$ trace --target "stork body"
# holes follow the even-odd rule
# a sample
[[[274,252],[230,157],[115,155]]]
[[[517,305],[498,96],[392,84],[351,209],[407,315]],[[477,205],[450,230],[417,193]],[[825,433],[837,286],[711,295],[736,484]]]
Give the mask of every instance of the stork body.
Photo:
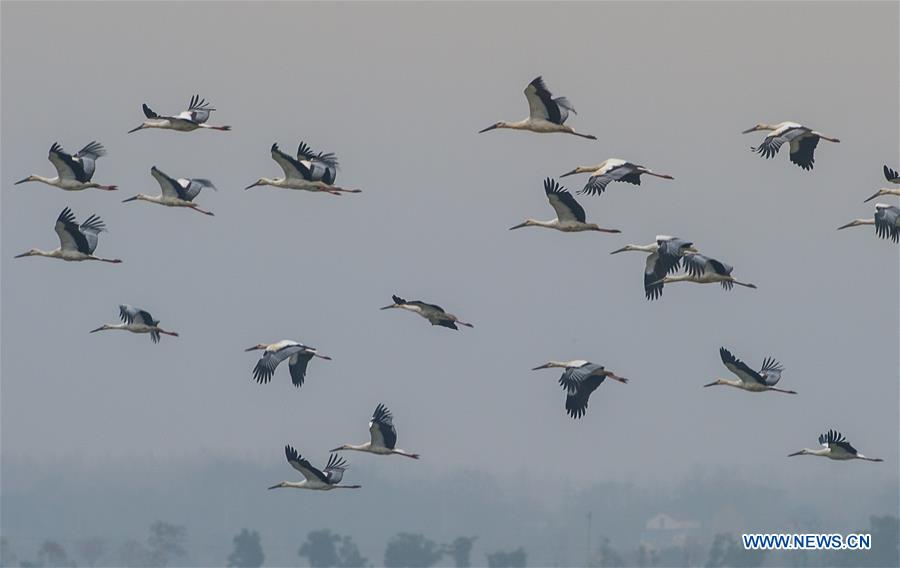
[[[889,239],[895,243],[900,242],[900,207],[890,205],[883,203],[875,203],[876,210],[873,218],[869,219],[856,219],[837,228],[840,230],[847,228],[859,226],[874,225],[878,237],[885,239]]]
[[[14,185],[30,182],[39,182],[68,191],[78,191],[90,188],[95,188],[108,191],[118,190],[116,185],[104,185],[92,182],[96,167],[96,161],[101,157],[106,155],[105,148],[98,142],[92,141],[73,155],[66,153],[58,143],[54,143],[49,150],[48,158],[57,171],[57,176],[51,178],[33,174],[15,183]]]
[[[396,447],[397,437],[397,431],[393,424],[393,418],[391,412],[382,404],[378,404],[369,423],[370,441],[358,445],[346,444],[332,450],[332,452],[344,450],[360,451],[380,455],[399,455],[419,460],[419,454],[411,453]]]
[[[735,284],[744,287],[756,289],[757,285],[738,281],[732,275],[733,267],[725,263],[698,253],[685,253],[684,258],[685,274],[674,276],[667,276],[656,282],[664,284],[679,282],[691,282],[700,284],[719,283],[726,290],[732,289]]]
[[[474,327],[473,324],[467,323],[460,320],[454,315],[447,312],[439,306],[421,301],[408,301],[396,295],[392,295],[393,304],[380,308],[381,310],[394,309],[403,309],[417,314],[426,319],[433,325],[445,327],[457,330],[457,325],[462,325],[470,328]]]
[[[712,382],[704,385],[706,387],[721,385],[733,387],[752,392],[774,391],[789,394],[798,394],[794,391],[781,389],[774,386],[781,380],[781,375],[784,370],[780,363],[769,357],[765,358],[759,371],[755,371],[742,361],[738,359],[727,349],[720,347],[720,358],[728,370],[736,376],[738,380],[719,378]]]
[[[188,132],[200,129],[209,129],[223,131],[231,131],[231,126],[217,126],[206,124],[212,112],[217,109],[209,107],[209,103],[195,94],[191,99],[187,110],[183,111],[177,115],[171,116],[160,115],[149,108],[147,104],[143,104],[142,108],[146,118],[142,124],[127,133],[131,133],[143,129],[152,128]]]
[[[576,419],[583,417],[586,412],[590,396],[604,381],[607,377],[622,383],[627,383],[628,379],[621,377],[606,369],[601,365],[584,360],[573,360],[569,361],[550,361],[532,370],[537,370],[549,368],[561,368],[565,369],[559,380],[559,384],[567,393],[566,404],[566,411],[569,416]]]
[[[820,435],[817,441],[825,447],[818,449],[811,449],[805,448],[788,455],[788,457],[800,455],[810,455],[828,458],[834,460],[844,461],[856,459],[873,462],[883,462],[884,460],[880,458],[869,458],[859,453],[846,439],[840,432],[831,429],[827,432]]]
[[[212,212],[201,209],[193,200],[202,190],[207,188],[217,190],[210,180],[203,178],[172,178],[154,166],[151,169],[151,174],[158,182],[162,191],[161,195],[152,196],[140,193],[122,202],[129,202],[138,200],[163,205],[169,207],[180,207],[189,208],[206,215],[213,216]]]
[[[289,464],[303,475],[304,481],[297,482],[283,481],[267,489],[288,488],[326,491],[340,488],[357,489],[362,487],[359,485],[340,485],[344,473],[348,467],[347,462],[336,454],[331,454],[325,468],[321,470],[313,466],[292,447],[288,445],[285,449],[286,458]]]
[[[145,310],[128,305],[120,305],[119,308],[121,323],[117,324],[105,324],[91,331],[90,333],[108,330],[120,330],[138,334],[149,333],[152,343],[159,343],[161,334],[177,337],[179,333],[164,330],[159,325],[159,320],[154,319],[150,313]]]
[[[585,186],[577,193],[592,195],[599,195],[604,192],[608,184],[614,181],[625,182],[639,186],[641,182],[641,176],[645,174],[669,180],[675,179],[671,175],[657,173],[647,167],[616,158],[609,158],[595,166],[580,166],[560,176],[565,177],[571,175],[585,173],[591,174]]]
[[[246,351],[262,350],[263,354],[257,363],[253,371],[253,377],[259,384],[265,384],[270,381],[278,365],[287,358],[289,365],[289,372],[294,386],[299,388],[304,382],[309,361],[315,357],[331,361],[331,357],[320,354],[315,348],[307,346],[292,340],[283,340],[270,344],[258,344],[245,350]]]
[[[59,237],[60,247],[50,251],[32,249],[15,257],[39,256],[59,259],[67,261],[80,261],[91,260],[112,263],[121,263],[121,259],[110,259],[98,257],[93,254],[98,244],[99,234],[105,230],[105,224],[98,216],[92,215],[79,225],[76,221],[75,215],[67,206],[58,217],[55,226],[55,231]]]
[[[257,186],[270,186],[279,188],[328,193],[334,195],[339,195],[343,193],[361,193],[360,189],[346,189],[333,185],[338,165],[337,158],[333,153],[313,153],[305,143],[301,142],[297,159],[280,150],[277,143],[273,144],[270,150],[272,158],[282,169],[285,177],[277,178],[270,178],[262,177],[244,189],[250,189]]]
[[[518,225],[511,227],[510,230],[531,226],[549,228],[564,232],[598,231],[608,233],[618,233],[622,231],[615,229],[604,229],[593,223],[587,223],[584,210],[567,189],[551,178],[545,178],[544,183],[544,190],[550,204],[557,214],[557,218],[549,221],[541,221],[533,219],[528,219]]]
[[[644,274],[644,287],[645,295],[648,300],[655,300],[661,296],[663,288],[662,279],[671,273],[676,271],[680,268],[682,259],[686,253],[691,252],[697,253],[697,249],[693,247],[693,243],[680,238],[664,235],[656,235],[656,242],[646,245],[637,245],[629,244],[624,247],[611,252],[610,254],[616,254],[629,251],[649,253],[646,260]]]
[[[783,143],[789,143],[789,155],[790,161],[805,170],[812,170],[814,162],[814,151],[820,139],[835,143],[841,142],[836,138],[827,136],[795,122],[783,122],[776,124],[771,124],[760,123],[749,129],[743,131],[744,134],[759,131],[771,131],[759,146],[750,149],[768,159],[776,155]]]
[[[544,83],[543,79],[539,76],[529,83],[524,92],[529,105],[529,116],[521,121],[515,122],[500,121],[480,131],[480,133],[495,129],[505,129],[524,130],[537,133],[565,133],[589,139],[596,140],[596,136],[576,132],[573,128],[564,124],[568,117],[569,113],[577,114],[574,108],[567,98],[561,97],[554,98]]]

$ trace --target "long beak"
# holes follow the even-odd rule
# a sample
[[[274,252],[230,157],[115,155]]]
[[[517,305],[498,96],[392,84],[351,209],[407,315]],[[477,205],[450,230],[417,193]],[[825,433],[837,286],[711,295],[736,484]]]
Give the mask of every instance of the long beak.
[[[248,190],[253,187],[260,185],[258,182],[254,182],[254,183],[244,188],[246,190]]]
[[[483,133],[497,128],[497,125],[495,124],[493,125],[492,125],[479,131],[478,133]]]
[[[855,224],[856,223],[852,222],[841,226],[836,229],[839,230],[840,230],[855,226]]]
[[[134,201],[138,199],[137,196],[133,196],[135,197],[128,198],[122,201],[124,203]]]
[[[715,386],[719,384],[717,381],[713,381],[713,382],[703,385],[703,387],[708,387]]]
[[[536,367],[532,369],[533,371],[549,368],[549,364],[543,364],[543,365]]]
[[[144,126],[143,124],[139,126],[128,131],[127,133],[131,133],[135,132],[144,128]]]
[[[574,169],[570,171],[560,175],[560,178],[569,176],[574,174],[578,174],[577,169]]]
[[[787,457],[791,457],[799,455],[802,455],[803,453],[802,451],[798,451],[788,455]]]
[[[271,486],[266,489],[270,490],[282,487],[281,486],[281,484],[278,484]]]
[[[18,255],[14,256],[14,258],[20,258],[28,256],[30,256],[30,254],[29,252],[25,252]]]
[[[746,134],[749,133],[754,132],[758,129],[755,126],[743,131],[742,130],[742,134]]]
[[[384,310],[394,308],[398,306],[395,304],[391,304],[393,305],[390,305],[379,308],[380,310]]]
[[[92,333],[100,331],[104,329],[102,325],[101,327],[99,327],[90,331],[90,333]]]
[[[527,222],[524,222],[509,228],[509,230],[512,230],[520,228],[527,226]]]
[[[343,447],[338,447],[331,450],[329,451],[331,452],[335,452],[343,450]]]
[[[868,202],[880,196],[881,194],[880,190],[879,192],[878,192],[874,194],[870,197],[864,200],[864,202]],[[22,182],[17,182],[20,183]]]
[[[259,349],[258,346],[254,346],[246,349],[243,351],[248,352],[253,351]]]
[[[21,180],[14,183],[14,185],[23,184],[21,183],[29,182],[30,180],[29,178],[25,178]]]
[[[611,252],[610,254],[615,254],[627,251],[628,250],[627,247],[623,247],[623,248],[618,249]]]

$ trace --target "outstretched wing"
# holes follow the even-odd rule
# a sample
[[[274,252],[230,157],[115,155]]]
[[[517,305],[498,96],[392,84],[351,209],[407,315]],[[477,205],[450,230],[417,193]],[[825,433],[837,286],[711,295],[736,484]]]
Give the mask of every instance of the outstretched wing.
[[[82,173],[78,180],[86,183],[91,180],[96,168],[96,160],[107,154],[102,144],[96,141],[92,141],[81,149],[74,155],[74,159],[79,163],[82,169]]]
[[[900,208],[894,206],[889,207],[883,207],[877,208],[874,217],[876,233],[878,237],[892,240],[894,242],[900,241]]]
[[[253,377],[259,384],[267,384],[271,379],[278,365],[284,360],[305,349],[303,345],[288,345],[276,351],[266,351],[256,364],[253,371]],[[295,380],[292,372],[292,381]]]
[[[163,195],[168,198],[172,198],[185,199],[183,192],[184,189],[177,179],[175,179],[160,170],[154,165],[151,169],[151,174],[157,181],[161,188]]]
[[[883,168],[884,175],[887,181],[894,183],[900,183],[900,174],[894,169],[890,168],[886,165],[884,165]]]
[[[833,449],[835,448],[839,448],[851,454],[857,454],[857,450],[852,446],[840,432],[830,429],[829,431],[819,436],[819,443]]]
[[[157,325],[159,322],[153,318],[151,314],[145,310],[129,305],[119,305],[120,315],[120,319],[124,322],[129,324],[136,323],[151,326]]]
[[[551,178],[544,179],[544,189],[550,204],[555,211],[560,222],[567,222],[577,221],[583,223],[586,221],[586,216],[583,208],[566,188]]]
[[[579,384],[575,391],[568,394],[565,403],[567,414],[576,420],[583,417],[587,409],[589,399],[594,390],[596,390],[603,381],[605,377],[592,376]]]
[[[302,474],[307,481],[312,482],[318,481],[324,483],[329,483],[327,475],[320,470],[311,465],[309,461],[303,457],[290,445],[285,445],[285,451],[286,459],[291,466]]]
[[[378,404],[374,412],[371,420],[369,424],[370,437],[372,446],[381,447],[385,447],[389,449],[394,449],[397,441],[397,433],[392,420],[393,418],[391,412],[382,404]]]
[[[661,296],[664,285],[662,281],[667,275],[666,264],[662,262],[661,256],[658,252],[654,252],[647,256],[645,267],[644,276],[644,283],[645,295],[648,300],[653,300],[657,299]]]
[[[779,382],[784,369],[782,365],[771,357],[764,358],[764,360],[761,368],[758,374],[764,379],[764,383],[770,386],[773,386]]]
[[[321,162],[331,168],[338,169],[339,167],[337,156],[333,153],[314,152],[305,142],[301,141],[298,147],[297,154],[298,159],[304,160]]]
[[[217,110],[214,108],[210,108],[208,102],[198,96],[200,95],[194,95],[191,99],[187,110],[179,114],[178,118],[189,120],[197,124],[205,123],[208,119],[212,111]]]
[[[604,370],[603,366],[592,363],[588,363],[579,367],[569,367],[564,370],[559,380],[559,385],[570,393],[575,392],[579,387],[583,383],[593,376],[597,375]],[[600,374],[602,383],[603,376]]]
[[[329,458],[328,462],[324,471],[325,478],[325,482],[331,485],[337,485],[342,479],[344,472],[348,467],[346,460],[335,453],[332,453]]]
[[[790,143],[790,152],[789,157],[791,162],[799,166],[805,170],[812,170],[814,163],[814,151],[819,141],[820,137],[812,134],[807,134],[793,139]]]
[[[526,88],[524,92],[529,104],[529,114],[532,119],[540,119],[562,125],[568,117],[569,112],[575,113],[575,110],[571,103],[564,97],[553,98],[551,93],[547,88],[541,76],[539,76],[532,81]]]
[[[765,378],[752,369],[742,361],[736,358],[730,351],[723,347],[720,347],[720,356],[722,361],[726,368],[740,379],[744,384],[755,384],[766,385]]]
[[[303,385],[309,361],[313,358],[313,353],[305,350],[307,349],[301,345],[302,349],[293,354],[289,360],[289,370],[292,380],[293,385],[298,388]]]
[[[271,148],[271,156],[279,165],[282,169],[286,178],[293,179],[299,179],[310,180],[310,170],[306,166],[296,159],[280,150],[276,142]]]
[[[80,160],[63,151],[61,146],[56,142],[50,147],[48,158],[54,166],[60,179],[76,180],[85,183],[90,181],[90,177],[85,171]],[[93,168],[90,173],[93,174]]]

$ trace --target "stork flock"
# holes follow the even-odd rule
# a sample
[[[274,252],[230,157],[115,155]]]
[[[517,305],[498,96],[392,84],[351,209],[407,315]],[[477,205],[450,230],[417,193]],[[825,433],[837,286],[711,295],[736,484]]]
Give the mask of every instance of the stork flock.
[[[660,300],[666,283],[720,284],[725,291],[737,286],[754,290],[757,285],[735,278],[733,266],[704,253],[690,239],[660,234],[648,245],[628,244],[610,253],[637,252],[647,254],[643,275],[643,291],[648,300]],[[343,444],[333,449],[323,468],[318,468],[289,444],[285,446],[286,461],[305,478],[298,482],[284,481],[270,487],[324,490],[361,487],[341,483],[348,464],[337,452],[354,451],[419,459],[419,454],[398,448],[393,416],[386,406],[379,402],[369,422],[369,440],[360,444]],[[295,155],[284,152],[276,141],[270,148],[271,157],[283,171],[283,178],[260,177],[244,189],[265,186],[341,196],[362,191],[335,186],[339,164],[335,153],[314,151],[304,142],[300,142]],[[554,97],[540,75],[527,85],[524,92],[529,108],[528,118],[515,122],[499,121],[478,133],[499,129],[568,134],[595,141],[596,136],[579,132],[564,123],[576,110],[567,97]],[[15,183],[40,182],[69,192],[93,189],[116,191],[118,186],[93,182],[98,160],[106,155],[106,148],[94,140],[73,154],[66,153],[58,142],[51,145],[48,158],[58,174],[52,178],[34,174]],[[31,249],[15,257],[40,256],[69,261],[95,260],[107,263],[122,263],[120,259],[95,256],[100,233],[105,231],[105,222],[94,214],[79,223],[70,207],[63,208],[54,225],[60,247],[49,251]],[[579,359],[564,361],[551,360],[533,369],[563,368],[558,382],[565,394],[565,413],[577,420],[586,415],[590,396],[607,378],[625,385],[629,380],[597,363]],[[758,124],[743,133],[764,131],[768,134],[752,151],[765,158],[773,158],[786,143],[790,161],[806,171],[813,170],[815,151],[820,140],[838,144],[839,140],[792,121],[775,124]],[[315,348],[291,339],[259,344],[245,350],[263,352],[249,375],[260,384],[270,383],[282,361],[286,361],[293,386],[303,386],[312,359],[333,360]],[[528,219],[510,228],[539,227],[565,232],[598,232],[617,235],[622,230],[587,222],[586,211],[570,191],[550,176],[543,180],[544,192],[557,217],[549,221]],[[674,177],[625,159],[609,158],[593,166],[579,166],[559,176],[590,175],[578,195],[600,197],[613,181],[640,186],[644,175],[672,181]],[[215,215],[194,202],[204,189],[217,190],[215,183],[204,177],[172,177],[154,165],[149,171],[162,190],[159,195],[136,194],[123,202],[143,201],[169,207],[191,209],[207,216]],[[750,392],[773,392],[795,395],[795,391],[777,387],[785,367],[769,356],[757,371],[721,347],[720,360],[736,379],[719,378],[703,386],[728,386]],[[128,133],[151,128],[188,133],[197,130],[231,131],[231,126],[206,124],[215,108],[198,95],[192,97],[186,110],[175,115],[160,115],[143,103],[144,121]],[[149,335],[154,344],[163,336],[178,337],[176,332],[165,330],[147,310],[129,305],[119,305],[120,323],[102,325],[90,331],[120,330]],[[380,310],[396,309],[413,312],[435,326],[456,330],[475,327],[435,304],[393,295],[391,303]],[[874,224],[876,236],[900,243],[900,207],[876,202],[874,218],[853,220],[838,229]],[[838,431],[830,429],[818,438],[824,449],[804,449],[789,455],[816,455],[838,460],[882,461],[859,454]],[[865,202],[881,196],[900,196],[899,188],[882,188]],[[900,184],[900,174],[884,165],[884,176],[891,184]]]

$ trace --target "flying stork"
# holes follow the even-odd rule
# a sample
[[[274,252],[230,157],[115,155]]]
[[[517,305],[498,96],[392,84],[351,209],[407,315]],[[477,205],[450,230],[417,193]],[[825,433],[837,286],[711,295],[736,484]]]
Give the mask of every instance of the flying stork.
[[[150,313],[145,310],[128,305],[119,305],[119,312],[122,323],[116,324],[105,324],[89,332],[92,333],[107,330],[121,330],[128,331],[132,333],[149,333],[152,342],[157,344],[160,340],[160,334],[178,337],[179,333],[163,330],[159,325],[159,320],[154,319]]]
[[[814,151],[820,139],[835,143],[841,142],[838,138],[829,137],[795,122],[783,122],[773,125],[760,123],[742,132],[744,134],[759,131],[771,131],[759,146],[750,149],[768,159],[776,155],[783,144],[789,142],[790,149],[789,160],[805,170],[812,170],[814,162]]]
[[[584,210],[567,189],[551,178],[545,178],[544,183],[544,190],[550,204],[557,213],[557,218],[549,221],[541,221],[533,219],[527,219],[522,223],[510,228],[510,230],[532,226],[550,228],[565,232],[598,231],[608,233],[620,233],[620,230],[602,228],[593,223],[587,223]]]
[[[886,164],[883,167],[884,176],[887,181],[896,184],[900,184],[900,173],[890,168]],[[882,188],[863,202],[867,202],[883,195],[889,195],[900,196],[900,188]]]
[[[200,128],[224,131],[230,131],[232,126],[215,126],[206,124],[211,112],[217,109],[209,107],[209,103],[195,94],[190,101],[188,109],[175,116],[161,116],[149,108],[147,104],[142,105],[146,120],[139,126],[127,132],[132,133],[145,128],[156,128],[187,132],[193,131]]]
[[[329,457],[326,467],[322,470],[312,466],[308,460],[300,455],[293,447],[288,444],[285,448],[286,459],[291,466],[302,474],[305,479],[299,482],[283,481],[267,489],[286,488],[317,490],[330,490],[339,488],[356,489],[361,488],[361,485],[340,485],[344,472],[348,467],[347,462],[336,454],[332,453]]]
[[[874,217],[870,219],[856,219],[837,228],[839,230],[851,227],[867,225],[875,225],[876,235],[881,238],[889,239],[896,243],[900,241],[900,207],[890,205],[883,203],[876,203]]]
[[[575,419],[583,417],[587,409],[589,397],[604,381],[608,377],[622,383],[627,383],[628,379],[619,376],[600,365],[583,360],[573,360],[571,361],[550,361],[532,369],[537,370],[549,368],[561,368],[565,369],[559,380],[559,385],[567,392],[566,405],[566,411],[568,415]]]
[[[629,244],[624,247],[611,252],[613,254],[630,251],[650,253],[646,260],[644,275],[644,289],[647,300],[657,300],[662,294],[663,286],[662,279],[669,274],[676,271],[680,268],[682,259],[685,253],[698,252],[693,243],[680,238],[664,235],[656,235],[656,242],[648,245],[637,245]]]
[[[846,439],[840,432],[830,429],[829,431],[819,436],[818,441],[825,447],[821,449],[812,449],[804,448],[787,456],[810,455],[824,457],[835,460],[843,460],[843,461],[856,459],[874,462],[883,462],[884,460],[880,458],[869,458],[859,453]]]
[[[370,441],[359,445],[345,444],[330,451],[352,450],[371,453],[379,455],[388,455],[395,454],[419,460],[420,455],[396,448],[397,432],[394,426],[392,413],[382,404],[378,404],[369,423]]]
[[[524,92],[529,105],[529,117],[517,122],[510,122],[500,121],[478,132],[482,133],[495,129],[505,129],[525,130],[537,133],[566,133],[596,141],[596,136],[577,132],[571,127],[564,124],[570,112],[577,115],[574,108],[565,96],[554,98],[544,83],[543,79],[539,76],[529,83]]]
[[[737,376],[737,380],[718,378],[714,381],[702,386],[707,387],[719,385],[725,385],[752,392],[774,391],[789,394],[798,394],[794,391],[781,389],[774,387],[780,380],[784,368],[777,361],[770,357],[765,358],[759,371],[755,371],[742,361],[738,359],[726,348],[720,346],[720,356],[723,363],[730,372]]]
[[[270,150],[272,159],[278,163],[284,173],[284,178],[270,178],[262,177],[244,189],[250,189],[254,187],[266,185],[280,188],[329,193],[333,195],[339,195],[343,193],[361,193],[360,189],[346,189],[333,185],[338,165],[337,158],[333,153],[315,153],[302,141],[297,151],[299,155],[295,158],[280,150],[277,143],[273,143]]]
[[[457,324],[462,325],[466,327],[473,328],[473,324],[467,323],[460,320],[454,315],[446,312],[441,306],[420,301],[408,301],[396,295],[392,295],[393,304],[380,308],[381,310],[394,309],[402,309],[410,311],[419,315],[426,319],[433,325],[441,326],[457,330]]]
[[[263,350],[263,354],[257,363],[253,371],[253,378],[260,384],[267,384],[271,379],[278,365],[288,358],[290,373],[293,385],[299,388],[303,384],[308,364],[313,357],[316,357],[332,361],[331,357],[318,353],[316,349],[291,340],[282,340],[271,344],[258,344],[244,350],[248,352],[258,350]]]
[[[14,256],[18,258],[32,256],[40,256],[61,259],[67,261],[77,261],[92,260],[113,263],[121,263],[121,259],[109,259],[98,257],[93,255],[98,243],[99,234],[106,230],[105,225],[101,218],[96,215],[91,215],[81,225],[77,224],[74,213],[67,206],[56,219],[55,230],[60,240],[60,247],[51,251],[45,251],[34,248],[24,253]]]
[[[665,179],[673,180],[674,176],[657,173],[643,166],[615,158],[609,158],[595,166],[580,166],[560,176],[565,177],[570,175],[586,173],[591,174],[585,186],[578,192],[579,194],[598,195],[602,194],[608,184],[613,181],[625,182],[639,186],[641,182],[641,175],[646,174]]]
[[[152,196],[140,193],[130,198],[123,200],[123,203],[139,200],[171,207],[186,207],[209,216],[215,215],[213,213],[202,209],[192,201],[204,188],[218,190],[210,180],[202,178],[172,178],[154,166],[151,169],[151,175],[158,181],[163,194],[156,196]]]
[[[734,284],[745,287],[756,289],[757,285],[739,281],[731,276],[733,267],[725,263],[698,253],[684,253],[684,265],[686,273],[678,276],[666,276],[653,284],[664,284],[678,282],[692,282],[700,284],[720,283],[724,289],[731,290]]]
[[[91,182],[96,166],[96,161],[107,154],[103,145],[96,141],[92,141],[73,155],[66,153],[58,143],[53,143],[49,151],[48,158],[54,166],[58,176],[51,178],[33,174],[15,183],[14,185],[36,181],[68,191],[77,191],[89,188],[95,188],[108,191],[113,191],[119,188],[115,185],[103,185]]]

